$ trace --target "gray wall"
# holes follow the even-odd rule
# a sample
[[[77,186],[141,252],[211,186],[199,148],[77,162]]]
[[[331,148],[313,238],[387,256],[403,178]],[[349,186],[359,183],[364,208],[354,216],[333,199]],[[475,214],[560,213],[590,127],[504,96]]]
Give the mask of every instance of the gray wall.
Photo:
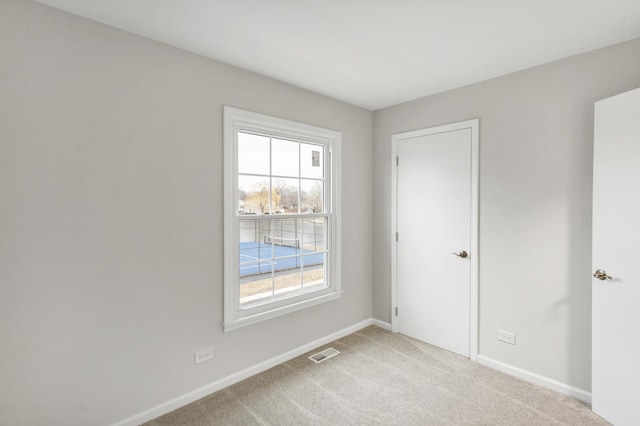
[[[481,118],[480,247],[480,354],[588,390],[590,386],[590,231],[593,101],[640,86],[640,39],[383,110],[370,112],[27,1],[3,0],[0,4],[0,415],[0,424],[102,424],[117,421],[371,316],[373,283],[373,314],[379,320],[390,321],[389,209],[390,139],[393,133],[477,117]],[[343,131],[343,197],[344,227],[343,299],[225,334],[222,330],[222,105],[229,105]],[[216,360],[194,367],[192,352],[213,345]],[[498,327],[518,334],[516,347],[494,340]]]
[[[640,86],[640,39],[443,93],[377,111],[374,116],[375,151],[374,164],[374,317],[390,322],[390,174],[391,134],[478,117],[480,121],[480,251],[479,255],[480,283],[480,354],[588,391],[591,387],[591,216],[593,116],[594,101]],[[517,345],[513,346],[496,341],[498,328],[517,333]]]
[[[372,229],[372,112],[358,108],[28,1],[3,0],[0,4],[0,425],[42,424],[91,425],[118,421],[250,366],[371,317]],[[349,255],[341,270],[344,294],[342,299],[225,334],[222,330],[222,109],[223,104],[342,131],[343,140],[343,252]],[[214,346],[215,360],[194,367],[194,351]]]

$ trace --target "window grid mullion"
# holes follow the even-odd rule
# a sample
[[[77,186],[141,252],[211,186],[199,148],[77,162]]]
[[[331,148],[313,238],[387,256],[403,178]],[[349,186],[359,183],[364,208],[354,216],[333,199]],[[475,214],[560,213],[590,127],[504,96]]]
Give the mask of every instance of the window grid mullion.
[[[301,213],[302,190],[301,185],[301,160],[302,162],[301,153],[301,146],[299,142],[298,145],[298,174],[297,178],[298,190],[298,198],[297,209],[298,213]]]
[[[272,194],[273,176],[272,178],[273,170],[273,138],[269,135],[269,213],[273,215],[272,206]],[[271,283],[271,298],[273,299],[275,296],[275,250],[272,243],[271,250],[271,271],[270,275]],[[270,217],[268,218],[269,228],[269,235],[273,236],[275,232],[274,227],[274,220]],[[258,244],[262,244],[261,240]]]
[[[292,179],[301,178],[301,176],[295,177],[297,176],[277,175],[276,174],[270,175],[257,173],[253,173],[239,172],[236,174],[239,176],[260,177],[267,178],[269,177],[287,179]],[[326,180],[323,178],[306,177],[303,179],[307,180],[311,180],[320,182],[324,182]]]
[[[258,265],[257,275],[253,278],[253,270],[244,270],[243,282],[249,282],[252,287],[240,290],[240,283],[236,281],[232,299],[225,298],[225,331],[256,322],[263,318],[281,315],[281,308],[289,306],[284,301],[292,298],[291,307],[295,310],[299,309],[299,302],[314,304],[339,297],[340,283],[328,274],[333,258],[330,252],[335,243],[329,240],[333,235],[332,175],[334,171],[330,154],[331,148],[336,141],[339,149],[342,136],[337,132],[225,107],[225,127],[231,122],[234,130],[230,133],[225,132],[225,147],[232,146],[231,155],[224,164],[233,165],[234,161],[227,161],[235,157],[235,170],[228,182],[236,181],[235,186],[224,188],[236,192],[232,199],[226,198],[229,205],[225,212],[235,235],[235,250],[236,265]],[[238,173],[237,136],[239,132],[248,133],[264,136],[269,145],[269,174],[253,173]],[[277,153],[273,151],[275,139],[289,140],[297,145],[298,163],[297,176],[277,176],[273,174]],[[261,199],[268,200],[269,208],[263,210],[267,215],[243,215],[238,208],[240,187],[237,182],[239,176],[243,176],[242,189],[252,195],[251,205],[259,205],[258,193],[249,187],[259,181],[268,182],[268,196]],[[273,192],[277,179],[297,180],[297,214],[277,214],[282,203],[277,200],[286,191]],[[320,260],[324,267],[324,290],[312,297],[304,296],[305,286],[304,272],[308,262],[320,265]],[[321,179],[317,177],[320,170],[309,170],[309,177],[302,177],[302,168],[313,167],[313,154],[309,166],[303,164],[302,144],[308,152],[307,144],[318,146],[324,154]],[[279,238],[298,240],[297,250],[276,249],[276,245],[294,246],[286,241],[280,243]],[[264,259],[259,255],[266,254],[265,235],[270,235],[271,254],[269,258]],[[323,206],[317,211],[317,185],[321,185]],[[285,288],[278,290],[276,280],[280,273]],[[268,271],[271,288],[258,287],[269,283],[263,280],[268,277],[262,274]],[[233,301],[238,309],[233,315],[227,308]],[[303,199],[310,213],[302,213]],[[276,258],[281,263],[282,273],[275,266]],[[303,195],[302,180],[310,196]],[[225,276],[225,289],[233,283]],[[311,257],[307,259],[306,255],[318,255],[321,260]],[[286,205],[290,204],[291,199],[288,194]],[[238,243],[242,244],[242,251],[238,251]],[[257,255],[251,252],[254,248],[258,250]],[[286,138],[285,134],[298,136]],[[239,271],[236,266],[235,281]],[[257,297],[261,292],[266,298]],[[296,291],[297,295],[291,295],[290,291]],[[226,167],[225,176],[230,175]],[[309,246],[309,254],[304,250]],[[228,143],[235,142],[235,147]],[[242,259],[253,259],[246,262]],[[309,277],[320,277],[314,274]]]
[[[304,272],[304,256],[301,255],[304,249],[304,219],[296,219],[296,224],[300,222],[300,231],[302,234],[302,238],[299,239],[302,243],[302,247],[300,247],[300,252],[298,257],[300,260],[300,268],[297,270],[300,275],[300,291],[303,292]],[[302,213],[302,144],[298,141],[298,213]],[[296,239],[298,236],[298,230],[296,225]]]

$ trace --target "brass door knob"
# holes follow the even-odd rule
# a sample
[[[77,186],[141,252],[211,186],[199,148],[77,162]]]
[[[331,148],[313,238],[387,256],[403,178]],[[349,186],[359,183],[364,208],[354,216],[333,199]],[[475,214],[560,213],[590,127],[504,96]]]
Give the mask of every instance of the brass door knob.
[[[603,281],[608,279],[612,279],[612,277],[608,275],[607,275],[606,271],[602,270],[599,269],[594,272],[593,276],[598,279]]]
[[[454,253],[456,252],[450,253],[457,256],[461,258],[466,258],[468,257],[468,253],[464,250],[459,253]]]

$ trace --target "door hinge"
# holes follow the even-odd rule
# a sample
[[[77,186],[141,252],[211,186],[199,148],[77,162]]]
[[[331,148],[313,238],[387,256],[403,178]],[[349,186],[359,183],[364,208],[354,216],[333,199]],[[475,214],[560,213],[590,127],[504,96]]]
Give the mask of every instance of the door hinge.
[[[397,243],[399,240],[399,234],[400,233],[396,232],[396,236],[395,237]]]
[[[399,166],[399,156],[396,156],[396,166]]]
[[[395,307],[395,316],[398,316],[398,307]]]

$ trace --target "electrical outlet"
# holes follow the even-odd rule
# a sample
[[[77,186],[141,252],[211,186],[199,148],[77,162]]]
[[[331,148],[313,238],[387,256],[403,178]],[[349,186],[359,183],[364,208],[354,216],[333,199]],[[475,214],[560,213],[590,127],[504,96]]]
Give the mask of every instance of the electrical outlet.
[[[515,334],[501,330],[498,330],[497,337],[498,340],[507,343],[514,345],[515,345],[515,338],[516,338]]]
[[[195,364],[199,364],[209,360],[213,359],[213,348],[207,348],[200,351],[195,352]]]

